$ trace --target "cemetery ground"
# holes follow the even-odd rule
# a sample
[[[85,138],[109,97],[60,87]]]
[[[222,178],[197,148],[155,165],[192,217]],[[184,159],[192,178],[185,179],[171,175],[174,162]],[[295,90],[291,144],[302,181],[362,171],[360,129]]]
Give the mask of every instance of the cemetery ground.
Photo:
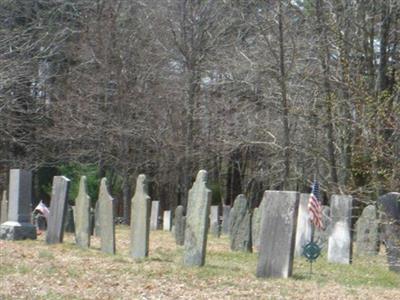
[[[99,238],[92,237],[90,250],[79,249],[75,244],[73,235],[66,233],[63,244],[45,245],[43,233],[37,240],[13,241],[0,241],[0,299],[392,299],[400,299],[400,276],[388,270],[383,248],[378,257],[354,257],[352,265],[327,264],[325,254],[313,266],[313,275],[309,277],[309,265],[304,258],[296,258],[293,269],[293,277],[286,279],[258,279],[255,275],[257,260],[257,253],[230,252],[228,236],[219,238],[209,235],[207,248],[206,263],[203,268],[182,266],[183,247],[176,245],[172,233],[164,231],[152,231],[150,235],[150,252],[148,258],[140,261],[133,261],[129,255],[129,226],[117,226],[116,234],[117,248],[117,255],[110,255],[100,252]]]

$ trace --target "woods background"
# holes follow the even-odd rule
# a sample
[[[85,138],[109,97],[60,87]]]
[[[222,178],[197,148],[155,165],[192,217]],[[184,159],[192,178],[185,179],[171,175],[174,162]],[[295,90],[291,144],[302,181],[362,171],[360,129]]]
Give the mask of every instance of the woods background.
[[[9,168],[29,168],[35,171],[34,188],[35,202],[44,199],[48,204],[52,177],[61,173],[73,179],[71,201],[75,198],[79,175],[88,175],[90,195],[95,202],[100,177],[107,176],[118,205],[119,215],[129,220],[131,198],[136,176],[143,172],[151,178],[150,195],[166,209],[172,209],[178,204],[186,205],[187,193],[199,168],[209,170],[209,185],[213,193],[213,203],[231,204],[238,193],[244,193],[255,208],[267,189],[308,191],[315,175],[321,182],[325,204],[332,193],[351,193],[361,206],[375,201],[377,196],[388,191],[398,191],[400,184],[400,80],[399,69],[400,3],[396,0],[306,0],[302,1],[202,0],[65,0],[0,0],[0,188],[5,190]]]

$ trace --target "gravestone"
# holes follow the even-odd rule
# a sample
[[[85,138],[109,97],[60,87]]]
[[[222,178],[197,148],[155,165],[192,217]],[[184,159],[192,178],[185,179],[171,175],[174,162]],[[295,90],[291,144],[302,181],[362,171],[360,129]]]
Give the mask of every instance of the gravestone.
[[[64,230],[65,232],[74,233],[75,231],[74,211],[74,207],[70,205],[67,205],[67,210],[65,219]]]
[[[389,266],[389,270],[400,273],[400,193],[393,192],[384,195],[378,198],[379,216],[380,220],[381,232],[381,239],[385,245],[386,249],[388,262]]]
[[[94,235],[98,237],[102,236],[101,235],[100,219],[99,206],[100,202],[98,200],[95,205],[94,214]]]
[[[231,208],[229,205],[223,205],[222,214],[222,234],[229,235],[229,224],[230,220],[229,219]]]
[[[50,206],[49,210],[50,210],[46,235],[46,243],[49,244],[62,243],[63,241],[64,228],[67,206],[67,200],[70,180],[63,176],[54,176],[53,181],[51,199]]]
[[[160,206],[160,201],[152,201],[151,205],[151,209],[150,226],[150,230],[155,230],[159,229],[159,224]]]
[[[166,231],[171,231],[172,224],[171,211],[169,210],[167,210],[163,212],[163,230]]]
[[[332,195],[331,200],[330,212],[331,224],[331,232],[328,241],[328,262],[344,264],[351,264],[352,248],[351,227],[352,205],[352,197],[347,195]]]
[[[230,246],[231,250],[236,251],[252,252],[251,231],[251,214],[249,210],[249,205],[248,201],[245,196],[242,194],[237,196],[234,202],[233,210],[230,216],[231,223],[230,240]]]
[[[175,236],[175,240],[177,245],[184,245],[185,229],[185,218],[183,214],[184,209],[182,205],[181,205],[177,207],[175,211],[175,231],[174,229]]]
[[[90,246],[91,224],[91,219],[92,217],[90,211],[90,198],[87,192],[87,180],[86,176],[82,176],[80,180],[79,191],[76,199],[75,200],[75,236],[77,245],[83,248],[87,248]]]
[[[314,239],[322,249],[327,249],[328,244],[328,240],[331,232],[331,223],[330,212],[330,208],[331,207],[322,205],[322,218],[323,228],[321,229],[316,229],[314,233]]]
[[[19,169],[11,169],[9,179],[9,191],[8,214],[7,221],[0,225],[0,239],[7,240],[37,239],[36,231],[36,227],[30,224],[31,214],[32,186],[32,175],[31,171]]]
[[[115,254],[116,249],[115,240],[115,221],[114,223],[115,213],[114,200],[108,191],[106,178],[102,178],[100,185],[98,203],[98,216],[95,217],[99,220],[100,237],[101,251],[105,253],[111,254]]]
[[[216,206],[211,206],[210,211],[210,233],[215,236],[219,237],[220,235],[219,213],[219,207],[218,205]]]
[[[378,234],[378,224],[376,207],[373,205],[368,205],[363,211],[356,223],[356,248],[357,254],[362,255],[378,255],[378,243],[379,239]]]
[[[151,200],[148,194],[148,185],[145,174],[138,175],[136,186],[135,193],[132,199],[131,206],[131,256],[135,259],[140,259],[148,256],[149,248],[150,219]]]
[[[299,193],[295,192],[273,191],[265,191],[263,198],[266,204],[262,206],[262,212],[260,235],[260,247],[256,275],[258,277],[279,277],[286,278],[292,275],[295,242],[299,197]]]
[[[309,214],[308,205],[310,194],[306,194],[302,193],[301,195],[300,193],[299,207],[297,223],[296,229],[295,256],[301,256],[303,252],[303,247],[311,241],[311,236],[312,228]]]
[[[0,217],[0,224],[1,224],[7,221],[8,217],[8,206],[7,191],[4,190],[2,196],[1,208]]]
[[[253,212],[252,221],[252,242],[253,248],[257,250],[258,252],[260,245],[260,232],[262,216],[262,212],[264,211],[263,206],[265,206],[265,202],[264,198],[263,198],[259,206],[260,207],[255,208]]]
[[[189,190],[185,232],[184,251],[184,260],[183,258],[184,265],[191,266],[203,266],[205,262],[207,237],[211,199],[211,191],[206,187],[207,179],[207,171],[203,170],[198,172],[195,182],[190,190]]]

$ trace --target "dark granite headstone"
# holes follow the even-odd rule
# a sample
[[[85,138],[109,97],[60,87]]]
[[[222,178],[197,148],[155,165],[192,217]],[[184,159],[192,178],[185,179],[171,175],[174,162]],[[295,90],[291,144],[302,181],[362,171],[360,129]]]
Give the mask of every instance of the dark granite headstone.
[[[182,207],[181,205],[177,207],[175,211],[175,240],[177,245],[184,245],[185,229],[185,217],[183,214],[183,210],[184,212],[183,205]]]
[[[400,193],[394,192],[383,195],[378,198],[378,204],[380,220],[381,232],[381,239],[386,247],[388,262],[389,266],[389,270],[400,273]]]

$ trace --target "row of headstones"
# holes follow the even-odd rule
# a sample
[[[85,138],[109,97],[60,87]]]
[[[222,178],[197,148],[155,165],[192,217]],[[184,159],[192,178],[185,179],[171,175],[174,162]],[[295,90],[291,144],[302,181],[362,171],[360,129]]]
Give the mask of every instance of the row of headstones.
[[[256,274],[261,277],[277,276],[283,278],[291,275],[296,235],[300,238],[301,234],[296,233],[296,227],[301,228],[301,224],[304,220],[301,211],[305,209],[306,197],[294,192],[266,191],[262,203],[253,216],[253,227],[260,223],[259,228],[251,230],[251,216],[246,198],[240,194],[230,212],[229,230],[231,238],[231,249],[236,250],[246,250],[251,249],[252,240],[256,239],[255,244],[259,243],[259,259]],[[178,207],[175,213],[175,234],[180,236],[180,244],[185,244],[184,264],[200,266],[204,264],[209,222],[211,191],[206,187],[207,175],[206,171],[200,171],[192,188],[189,192],[188,206],[186,217],[183,216],[183,207]],[[31,185],[31,173],[23,170],[10,170],[10,193],[9,221],[0,226],[0,238],[13,239],[36,238],[36,229],[29,223],[29,204]],[[348,196],[334,195],[331,201],[330,216],[330,231],[328,246],[328,261],[349,263],[351,257],[351,237],[350,230],[352,199]],[[133,258],[141,258],[148,255],[150,212],[150,198],[147,194],[146,176],[140,175],[137,180],[136,191],[132,201],[131,228],[131,254]],[[377,200],[383,206],[381,217],[391,270],[399,270],[399,224],[400,206],[398,193],[390,193]],[[69,180],[61,176],[56,176],[53,183],[52,196],[46,241],[48,244],[62,242],[63,228]],[[101,246],[102,251],[115,254],[115,234],[113,198],[108,194],[105,177],[101,182],[99,196],[99,215]],[[76,200],[76,243],[83,247],[90,247],[90,209],[85,177],[82,177],[78,196]]]

